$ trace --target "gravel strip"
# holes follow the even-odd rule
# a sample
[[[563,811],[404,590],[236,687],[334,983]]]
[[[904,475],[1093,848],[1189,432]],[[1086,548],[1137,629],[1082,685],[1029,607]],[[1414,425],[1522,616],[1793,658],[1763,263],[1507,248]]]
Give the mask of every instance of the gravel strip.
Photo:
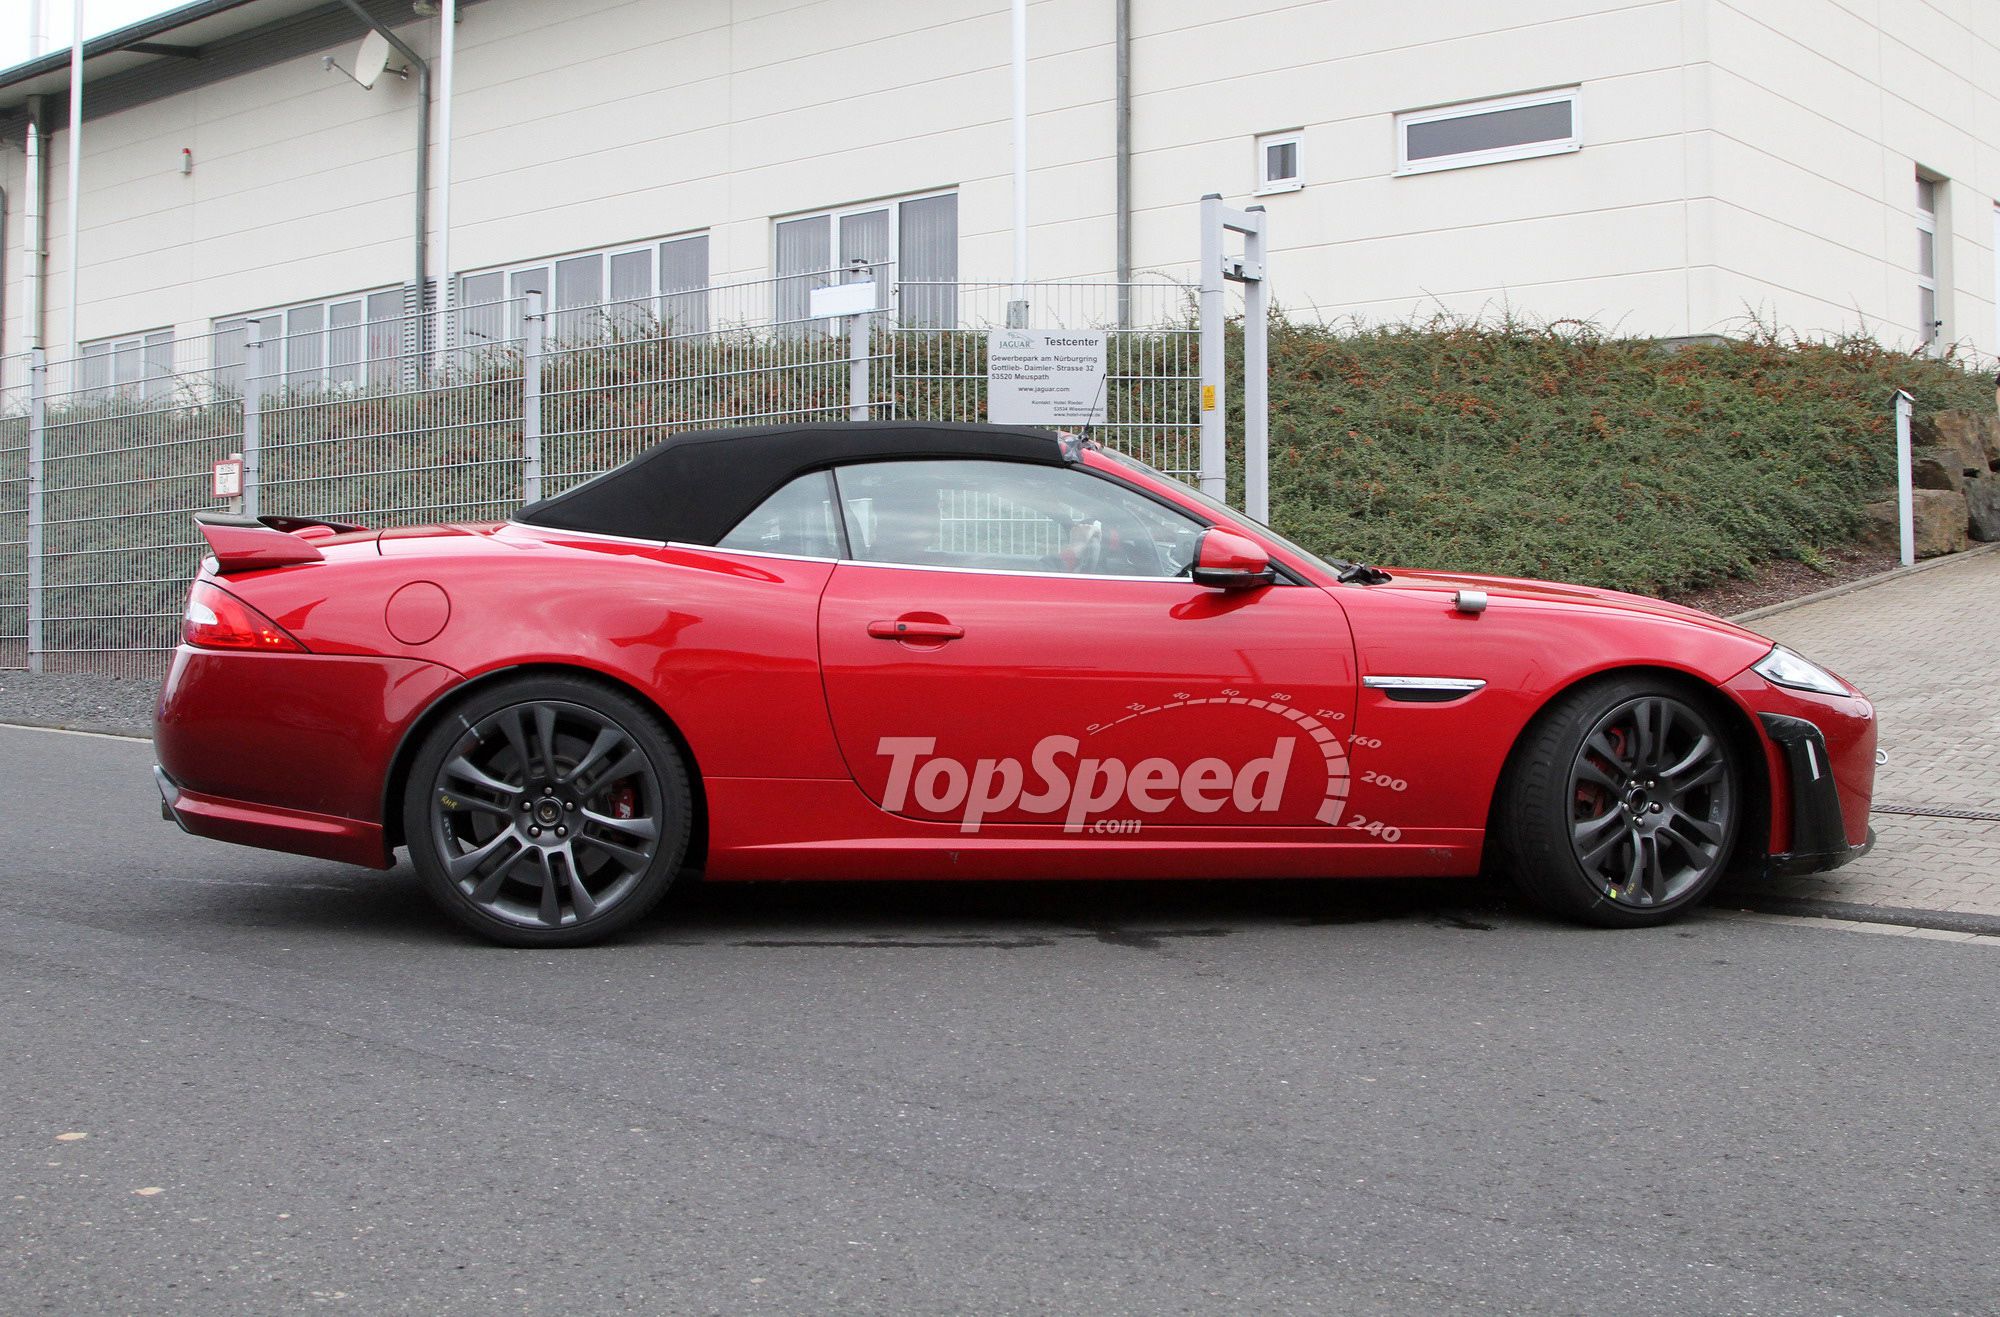
[[[116,677],[93,674],[34,674],[17,670],[0,671],[0,722],[57,727],[151,738],[154,707],[160,684],[157,678]]]

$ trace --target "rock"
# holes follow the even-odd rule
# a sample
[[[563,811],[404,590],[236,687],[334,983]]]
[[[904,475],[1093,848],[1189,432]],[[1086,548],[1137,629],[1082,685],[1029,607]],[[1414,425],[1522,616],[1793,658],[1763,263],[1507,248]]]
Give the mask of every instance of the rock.
[[[1968,507],[1970,533],[1972,538],[1984,542],[2000,541],[2000,477],[1989,477],[1968,484],[1965,496]]]
[[[1968,482],[1992,477],[2000,468],[2000,415],[1962,411],[1937,413],[1913,425],[1912,480],[1917,488],[1964,491]]]
[[[1915,555],[1921,559],[1962,551],[1968,547],[1968,497],[1954,490],[1913,489],[1913,532]],[[1873,523],[1868,536],[1870,540],[1893,548],[1900,544],[1897,500],[1892,499],[1868,505],[1866,510]]]
[[[1940,491],[1963,491],[1967,482],[1966,469],[1955,454],[1941,455],[1934,450],[1913,454],[1911,471],[1913,486],[1918,489]]]

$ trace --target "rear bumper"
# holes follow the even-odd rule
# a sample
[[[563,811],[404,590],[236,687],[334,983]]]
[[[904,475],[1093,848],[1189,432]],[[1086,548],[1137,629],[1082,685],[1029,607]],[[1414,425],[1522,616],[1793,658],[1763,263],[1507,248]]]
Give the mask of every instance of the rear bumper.
[[[183,789],[158,764],[152,770],[162,798],[161,815],[191,835],[264,849],[293,853],[380,869],[392,868],[393,857],[380,824],[223,798]]]
[[[1802,718],[1763,712],[1759,717],[1770,740],[1779,748],[1787,775],[1790,849],[1769,855],[1765,871],[1774,876],[1806,874],[1837,869],[1870,852],[1877,838],[1871,826],[1862,842],[1849,844],[1843,819],[1843,804],[1825,737],[1815,724]]]
[[[422,711],[462,679],[443,666],[394,657],[202,650],[183,645],[176,652],[159,697],[154,736],[159,782],[167,816],[192,835],[381,868],[390,866],[388,785],[398,749]]]

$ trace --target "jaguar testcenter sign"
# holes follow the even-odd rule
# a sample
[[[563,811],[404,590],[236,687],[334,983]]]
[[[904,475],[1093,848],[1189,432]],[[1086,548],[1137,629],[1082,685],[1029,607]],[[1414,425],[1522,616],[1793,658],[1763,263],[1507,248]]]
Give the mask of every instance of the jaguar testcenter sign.
[[[989,419],[995,423],[1073,428],[1100,423],[1104,415],[1107,335],[1101,332],[1053,331],[1005,329],[988,332],[987,371]]]

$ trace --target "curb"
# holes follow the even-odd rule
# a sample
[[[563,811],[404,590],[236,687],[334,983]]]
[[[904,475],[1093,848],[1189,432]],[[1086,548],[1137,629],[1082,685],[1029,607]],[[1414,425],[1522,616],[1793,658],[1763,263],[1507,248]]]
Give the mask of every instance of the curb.
[[[1737,892],[1724,892],[1715,899],[1714,905],[1755,913],[1829,919],[1853,922],[1874,923],[2000,938],[2000,916],[1956,911],[1879,906],[1805,898],[1749,895]]]
[[[2000,542],[1979,545],[1954,554],[1943,555],[1906,567],[1898,567],[1889,571],[1847,582],[1819,591],[1733,615],[1726,620],[1738,623],[1752,621],[1800,607],[1898,581],[1912,575],[2000,551]]]
[[[143,732],[134,731],[130,725],[88,722],[63,723],[26,720],[18,718],[0,719],[0,730],[30,730],[92,736],[145,742],[150,744],[153,739],[150,730]]]

